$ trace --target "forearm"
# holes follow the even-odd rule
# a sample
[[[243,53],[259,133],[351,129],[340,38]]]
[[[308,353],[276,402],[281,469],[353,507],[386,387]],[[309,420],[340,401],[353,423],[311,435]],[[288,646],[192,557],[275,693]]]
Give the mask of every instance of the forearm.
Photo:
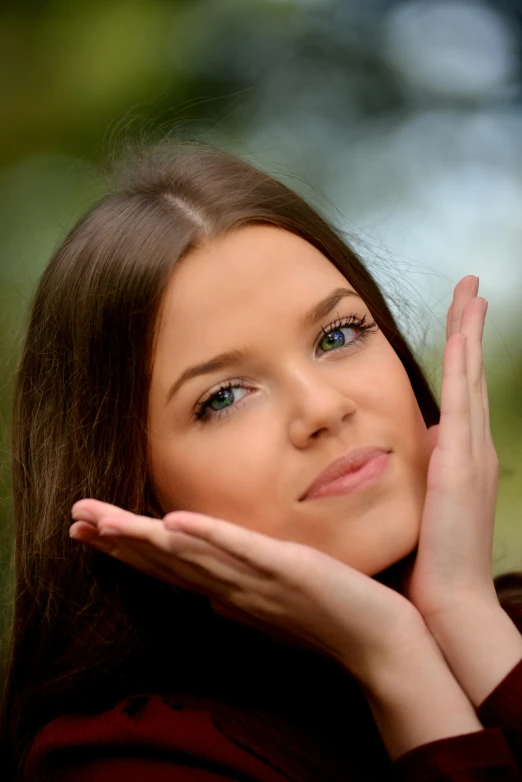
[[[381,665],[363,685],[364,690],[378,729],[391,759],[395,760],[411,749],[437,740],[479,731],[483,728],[470,701],[453,675],[432,636],[426,632],[401,649],[401,654],[383,661]]]
[[[522,658],[522,637],[514,624],[496,600],[488,601],[476,598],[471,598],[462,604],[461,608],[449,611],[427,622],[429,629],[443,653],[451,670],[475,708],[480,705]]]

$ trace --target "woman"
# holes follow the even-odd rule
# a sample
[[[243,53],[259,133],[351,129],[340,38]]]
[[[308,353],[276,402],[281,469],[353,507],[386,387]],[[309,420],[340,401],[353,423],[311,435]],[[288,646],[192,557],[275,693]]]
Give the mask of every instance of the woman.
[[[368,270],[322,217],[286,187],[234,157],[198,144],[153,150],[132,161],[114,192],[99,204],[71,231],[44,272],[34,301],[15,394],[13,461],[16,526],[16,598],[4,713],[4,737],[12,775],[22,779],[256,780],[521,779],[522,715],[512,692],[522,692],[522,638],[498,599],[490,571],[498,463],[491,439],[481,345],[486,306],[471,275],[458,284],[448,316],[441,418],[430,388]]]

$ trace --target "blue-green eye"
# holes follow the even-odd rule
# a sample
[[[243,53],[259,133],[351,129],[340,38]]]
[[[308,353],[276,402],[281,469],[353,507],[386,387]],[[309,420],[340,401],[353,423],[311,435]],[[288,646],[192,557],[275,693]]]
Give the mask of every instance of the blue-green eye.
[[[345,342],[344,343],[345,338],[342,333],[342,329],[336,329],[332,331],[323,338],[319,344],[322,349],[328,352],[331,348],[335,349],[344,346]],[[329,343],[329,347],[323,347],[323,343]]]
[[[237,388],[244,388],[241,381],[237,380],[230,380],[225,383],[216,391],[205,400],[197,405],[194,412],[195,416],[198,420],[202,420],[207,416],[213,418],[227,412],[225,411],[232,406],[235,400],[233,390]]]
[[[370,333],[378,329],[377,324],[373,321],[366,325],[366,315],[361,319],[356,318],[355,314],[346,318],[335,322],[322,329],[324,336],[317,345],[326,352],[341,349],[346,346],[345,335],[342,333],[345,328],[351,330],[357,333],[356,338],[351,341],[348,346],[361,342],[368,337]],[[327,347],[322,347],[326,343]]]
[[[208,408],[218,411],[230,405],[234,400],[233,394],[230,388],[221,388],[221,390],[217,393],[209,400],[208,404]]]
[[[350,347],[367,339],[370,334],[379,329],[374,321],[366,324],[366,315],[360,320],[353,314],[346,318],[332,323],[321,329],[323,335],[317,346],[326,353]],[[213,419],[228,413],[234,406],[235,399],[233,389],[246,387],[241,379],[234,379],[225,382],[220,387],[204,400],[196,405],[194,412],[195,418],[201,421]],[[358,334],[352,341],[346,344],[346,339],[343,333],[344,328],[352,330]]]

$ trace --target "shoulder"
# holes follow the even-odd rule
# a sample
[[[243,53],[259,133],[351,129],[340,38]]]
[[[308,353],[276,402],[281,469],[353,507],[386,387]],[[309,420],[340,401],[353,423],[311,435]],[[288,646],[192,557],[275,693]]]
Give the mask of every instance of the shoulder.
[[[147,782],[171,779],[176,769],[176,780],[222,780],[247,778],[261,782],[280,782],[295,777],[286,775],[284,754],[279,751],[280,741],[263,740],[262,720],[253,712],[242,712],[207,699],[191,695],[165,696],[155,694],[135,696],[125,699],[109,710],[98,714],[68,714],[55,719],[39,731],[31,747],[24,769],[24,781],[58,778],[67,782],[86,779],[115,779],[122,775],[128,780],[147,777]]]

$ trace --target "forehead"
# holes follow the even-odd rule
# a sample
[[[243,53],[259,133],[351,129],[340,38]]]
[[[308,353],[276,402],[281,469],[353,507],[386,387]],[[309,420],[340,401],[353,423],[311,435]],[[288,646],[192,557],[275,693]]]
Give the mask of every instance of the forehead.
[[[244,227],[231,234],[213,240],[190,253],[175,269],[165,295],[162,322],[167,318],[172,329],[177,325],[187,328],[187,318],[219,318],[221,322],[236,321],[240,317],[245,320],[280,313],[301,313],[303,309],[313,304],[337,286],[351,287],[344,277],[322,253],[299,236],[272,226],[257,225]]]

